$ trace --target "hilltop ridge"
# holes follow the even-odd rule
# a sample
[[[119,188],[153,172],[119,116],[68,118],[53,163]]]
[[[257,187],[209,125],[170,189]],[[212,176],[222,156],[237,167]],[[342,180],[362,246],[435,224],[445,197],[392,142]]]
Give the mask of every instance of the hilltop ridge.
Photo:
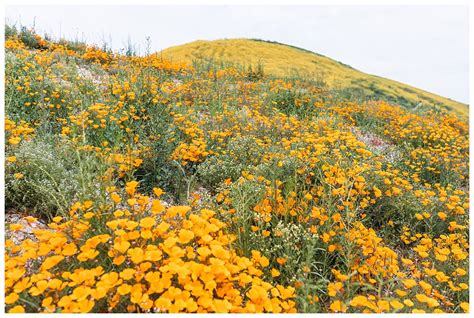
[[[295,75],[309,77],[325,83],[328,87],[357,90],[366,96],[395,102],[405,106],[414,107],[420,103],[438,107],[464,115],[469,114],[468,105],[423,90],[400,82],[365,73],[343,63],[317,53],[298,47],[277,42],[254,39],[244,39],[228,39],[208,41],[204,40],[199,40],[165,49],[158,53],[165,58],[177,62],[184,62],[191,63],[196,60],[211,58],[216,61],[231,62],[247,67],[251,65],[263,65],[266,74],[282,77]]]

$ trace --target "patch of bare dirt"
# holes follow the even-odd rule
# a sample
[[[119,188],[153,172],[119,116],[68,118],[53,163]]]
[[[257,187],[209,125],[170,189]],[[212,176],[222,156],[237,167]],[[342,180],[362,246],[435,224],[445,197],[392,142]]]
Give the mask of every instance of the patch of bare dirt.
[[[385,157],[388,162],[393,163],[400,158],[400,153],[396,145],[390,143],[383,139],[379,136],[370,132],[362,132],[359,128],[355,127],[351,127],[351,132],[355,135],[357,139],[365,144],[370,151],[377,155],[381,155]]]
[[[43,221],[36,218],[36,220],[31,222],[28,220],[28,216],[14,211],[10,211],[5,214],[5,230],[6,238],[10,239],[17,245],[21,244],[21,242],[27,239],[36,240],[36,238],[32,231],[39,229],[46,229],[48,228],[47,224]],[[22,225],[22,230],[12,231],[8,228],[10,224],[18,224]]]

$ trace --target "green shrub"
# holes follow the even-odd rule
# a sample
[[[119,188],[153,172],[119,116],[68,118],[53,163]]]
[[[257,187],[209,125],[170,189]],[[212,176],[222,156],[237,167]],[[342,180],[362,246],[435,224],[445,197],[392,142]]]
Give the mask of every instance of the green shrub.
[[[221,156],[217,157],[213,156],[208,159],[198,166],[197,171],[199,177],[202,183],[212,188],[216,187],[229,177],[232,180],[236,180],[241,174],[244,168],[245,167],[241,164],[234,162],[230,156]]]
[[[5,24],[5,39],[11,38],[16,36],[18,35],[18,31],[15,25],[11,25]]]
[[[33,141],[21,143],[18,148],[11,152],[16,158],[15,162],[6,164],[5,179],[5,192],[6,206],[19,210],[25,210],[42,217],[50,218],[55,216],[68,214],[67,208],[71,202],[87,197],[97,198],[98,188],[106,186],[99,183],[95,176],[100,172],[100,164],[93,155],[85,154],[80,154],[68,146],[50,143],[37,139]]]
[[[38,49],[42,47],[35,36],[37,34],[32,30],[28,29],[26,26],[22,26],[19,34],[19,38],[28,48],[33,49]]]
[[[197,171],[200,181],[208,187],[215,188],[226,179],[230,178],[233,181],[237,180],[241,175],[244,170],[249,170],[253,167],[259,164],[261,156],[262,150],[256,143],[254,137],[244,137],[240,136],[229,141],[226,152],[227,154],[216,157],[212,156],[198,166]]]

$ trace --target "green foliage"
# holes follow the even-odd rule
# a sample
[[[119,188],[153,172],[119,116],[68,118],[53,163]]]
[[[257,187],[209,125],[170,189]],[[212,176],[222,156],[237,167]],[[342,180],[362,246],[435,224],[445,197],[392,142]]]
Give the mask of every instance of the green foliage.
[[[7,208],[23,211],[27,211],[49,219],[57,215],[68,216],[67,206],[72,202],[86,198],[95,198],[99,202],[105,199],[100,197],[99,190],[107,185],[99,182],[97,176],[103,168],[98,160],[90,155],[84,155],[66,145],[53,144],[50,140],[37,138],[33,141],[24,142],[11,153],[17,160],[12,163],[7,163],[5,174],[5,198]]]
[[[16,37],[18,33],[18,31],[15,25],[13,25],[5,24],[5,39],[12,38]]]
[[[246,79],[250,81],[257,81],[263,78],[264,76],[264,68],[263,64],[259,63],[256,67],[252,67],[252,65],[249,65],[247,70]]]

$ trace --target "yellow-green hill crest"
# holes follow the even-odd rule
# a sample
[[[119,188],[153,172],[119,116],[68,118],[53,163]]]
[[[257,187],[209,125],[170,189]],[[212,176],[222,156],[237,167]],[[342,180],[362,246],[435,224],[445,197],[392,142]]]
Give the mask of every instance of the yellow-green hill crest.
[[[168,48],[160,52],[163,57],[175,61],[191,63],[196,60],[210,58],[216,61],[220,61],[236,63],[246,67],[250,65],[255,66],[259,64],[263,65],[265,73],[276,76],[290,76],[295,75],[304,76],[323,81],[330,88],[346,88],[359,90],[368,96],[385,99],[405,105],[415,106],[419,103],[455,111],[463,115],[468,115],[468,105],[395,81],[377,76],[364,73],[345,64],[316,53],[303,49],[281,43],[250,39],[225,39],[221,40],[207,41],[200,40],[185,44]]]

